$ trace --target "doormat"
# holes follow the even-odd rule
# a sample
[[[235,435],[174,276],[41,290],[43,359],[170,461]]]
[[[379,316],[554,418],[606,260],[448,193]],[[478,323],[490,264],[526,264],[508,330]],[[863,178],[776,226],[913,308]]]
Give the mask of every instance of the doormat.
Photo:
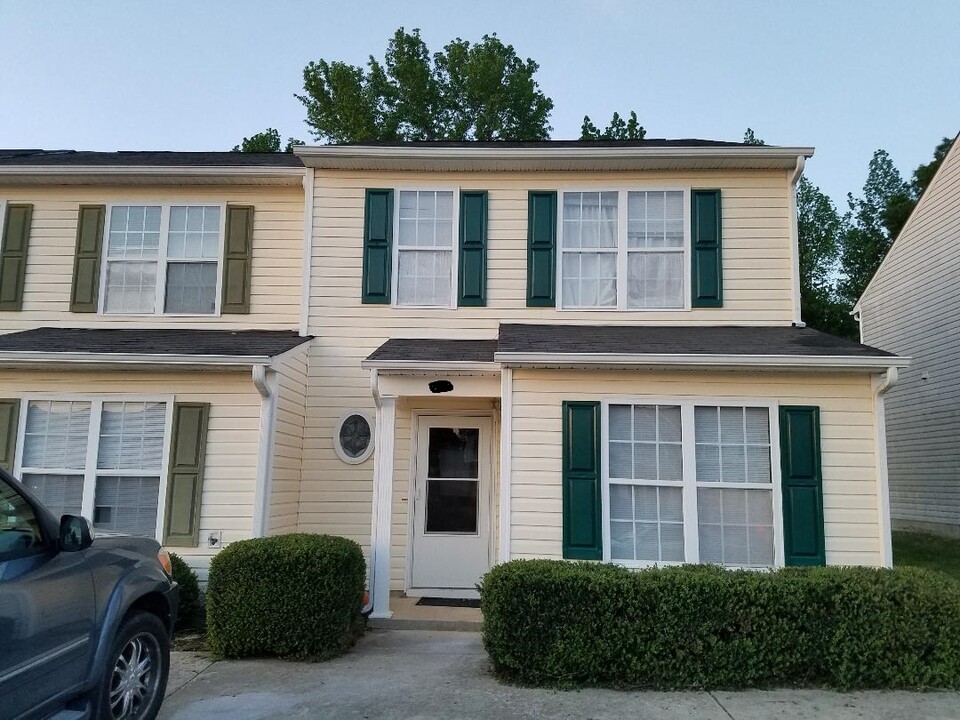
[[[428,597],[422,597],[417,601],[416,605],[421,606],[454,607],[480,608],[480,599],[474,599],[450,598]]]

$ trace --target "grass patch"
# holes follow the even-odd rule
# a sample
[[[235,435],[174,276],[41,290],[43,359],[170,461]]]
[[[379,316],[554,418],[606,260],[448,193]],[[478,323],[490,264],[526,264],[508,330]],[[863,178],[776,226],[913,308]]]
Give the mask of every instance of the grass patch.
[[[892,533],[894,566],[908,566],[919,567],[944,573],[960,581],[960,538],[951,538],[918,532],[896,531]]]

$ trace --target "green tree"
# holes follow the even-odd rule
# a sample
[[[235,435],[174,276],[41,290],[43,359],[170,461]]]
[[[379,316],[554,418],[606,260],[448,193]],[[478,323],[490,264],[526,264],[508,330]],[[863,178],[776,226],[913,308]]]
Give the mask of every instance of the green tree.
[[[746,145],[766,145],[765,141],[757,137],[753,129],[748,127],[745,132],[742,142]]]
[[[891,215],[887,208],[903,205],[903,198],[911,192],[908,184],[904,181],[885,150],[879,149],[874,154],[870,162],[862,197],[857,198],[848,193],[849,212],[846,217],[849,224],[844,234],[840,258],[843,277],[838,288],[841,299],[851,306],[857,301],[888,250],[894,238],[891,232]]]
[[[273,128],[268,128],[264,131],[253,135],[249,138],[245,137],[240,144],[232,148],[232,152],[269,153],[276,153],[281,152],[281,139],[278,131]],[[304,141],[293,138],[288,138],[284,151],[288,153],[292,152],[295,145],[303,145]]]
[[[537,140],[549,138],[549,116],[554,104],[540,89],[534,77],[539,67],[532,59],[520,60],[512,45],[506,45],[495,35],[485,35],[477,44],[457,38],[432,57],[417,28],[408,34],[401,26],[391,38],[382,62],[370,56],[365,68],[338,61],[319,60],[308,64],[303,71],[304,93],[296,96],[306,106],[307,122],[316,139],[336,143],[378,141],[467,140]]]
[[[609,124],[602,132],[594,125],[589,116],[585,116],[581,128],[581,141],[613,140],[643,140],[646,134],[645,128],[640,125],[635,111],[631,111],[627,120],[623,119],[618,112],[614,112]]]
[[[923,193],[929,185],[950,149],[953,141],[945,136],[934,150],[933,158],[929,163],[919,165],[913,173],[911,182],[904,192],[895,194],[889,199],[883,215],[883,223],[894,240],[899,234]]]

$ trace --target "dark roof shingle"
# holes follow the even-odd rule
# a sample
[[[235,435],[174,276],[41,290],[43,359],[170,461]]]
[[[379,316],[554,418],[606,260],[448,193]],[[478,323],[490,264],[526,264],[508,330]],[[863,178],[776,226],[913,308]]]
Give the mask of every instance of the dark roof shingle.
[[[168,329],[91,329],[42,327],[34,329],[0,335],[0,359],[4,352],[127,354],[184,355],[191,356],[274,357],[294,348],[312,338],[298,335],[295,331]]]
[[[135,151],[101,152],[68,150],[0,149],[0,166],[50,166],[95,167],[117,166],[140,167],[280,167],[302,168],[303,164],[299,157],[291,153],[194,152],[156,151]]]
[[[493,362],[498,340],[395,339],[389,339],[366,359],[373,361],[470,362]]]

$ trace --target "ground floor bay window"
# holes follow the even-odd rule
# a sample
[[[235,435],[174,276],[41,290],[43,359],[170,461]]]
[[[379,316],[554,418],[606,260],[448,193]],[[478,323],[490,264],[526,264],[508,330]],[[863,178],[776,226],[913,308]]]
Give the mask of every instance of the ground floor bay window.
[[[639,401],[603,403],[601,455],[604,559],[629,566],[703,562],[735,567],[771,567],[783,564],[779,505],[779,456],[777,443],[778,423],[775,405],[768,403],[700,401]]]
[[[156,536],[160,516],[165,457],[171,404],[160,400],[52,399],[28,399],[23,404],[19,426],[17,475],[54,514],[80,514],[92,519],[96,529],[137,535]]]

